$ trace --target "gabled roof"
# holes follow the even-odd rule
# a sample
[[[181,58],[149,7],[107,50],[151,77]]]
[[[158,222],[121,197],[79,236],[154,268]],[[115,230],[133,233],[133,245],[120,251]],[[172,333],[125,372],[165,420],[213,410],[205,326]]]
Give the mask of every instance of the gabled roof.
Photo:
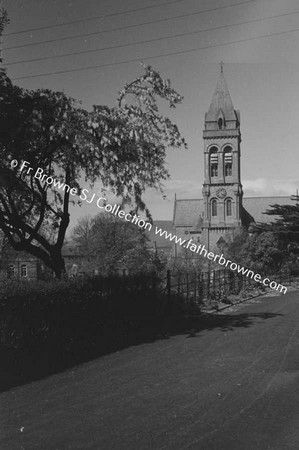
[[[268,197],[251,197],[243,198],[243,206],[254,219],[256,223],[258,222],[269,223],[274,221],[277,216],[269,215],[263,213],[270,208],[271,210],[270,205],[278,204],[280,205],[293,204],[289,196],[282,196],[274,197],[270,196]]]
[[[203,199],[180,199],[175,201],[174,220],[174,226],[188,226],[194,228],[194,231],[198,231],[195,229],[201,226],[201,218],[203,211],[204,204]]]
[[[217,121],[219,114],[223,114],[226,120],[236,120],[236,115],[229,92],[223,72],[222,67],[221,70],[220,75],[215,89],[210,107],[205,119],[207,121]]]

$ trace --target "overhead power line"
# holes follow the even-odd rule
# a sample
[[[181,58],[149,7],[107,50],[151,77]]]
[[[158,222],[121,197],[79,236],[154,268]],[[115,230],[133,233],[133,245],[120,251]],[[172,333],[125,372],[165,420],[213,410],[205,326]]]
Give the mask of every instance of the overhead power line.
[[[213,31],[230,28],[236,26],[248,24],[255,23],[271,19],[279,18],[292,15],[299,13],[299,11],[294,11],[296,12],[287,13],[256,19],[221,26],[208,28],[206,29],[183,33],[176,34],[163,37],[144,40],[138,41],[132,43],[122,44],[114,46],[110,46],[89,50],[67,53],[60,55],[55,55],[53,56],[28,59],[7,63],[6,62],[5,66],[9,66],[24,63],[41,61],[46,60],[51,60],[55,59],[69,56],[73,56],[98,52],[108,50],[123,48],[135,45],[155,42],[162,41],[166,39],[171,39],[179,37],[184,37],[199,34],[204,32]]]
[[[29,32],[39,31],[63,26],[70,25],[87,22],[95,20],[118,16],[140,11],[151,9],[168,5],[173,4],[180,3],[185,0],[174,0],[166,2],[142,7],[129,10],[106,14],[101,15],[88,18],[67,22],[40,27],[16,31],[17,32],[4,33],[3,36],[8,36],[20,34],[24,33]]]
[[[162,19],[144,22],[137,24],[130,25],[113,28],[105,30],[75,35],[52,39],[47,40],[33,43],[24,44],[3,48],[3,52],[4,51],[22,48],[61,41],[63,41],[76,38],[93,36],[114,31],[119,31],[128,29],[135,28],[146,25],[150,25],[170,21],[176,19],[188,17],[201,14],[208,12],[212,12],[232,7],[249,3],[255,2],[257,0],[248,0],[237,3],[220,7],[198,11],[195,12],[182,14]]]
[[[260,39],[286,34],[294,32],[299,31],[299,27],[294,29],[280,32],[272,33],[253,37],[241,39],[233,41],[200,47],[198,47],[186,50],[170,52],[146,57],[133,58],[112,63],[107,63],[98,65],[82,67],[81,68],[64,70],[44,73],[33,75],[29,75],[20,77],[12,78],[12,82],[13,81],[24,79],[35,78],[46,76],[49,76],[67,73],[78,72],[87,70],[96,69],[114,66],[121,65],[121,64],[137,62],[141,60],[148,60],[189,53],[196,52],[203,50],[234,44]]]

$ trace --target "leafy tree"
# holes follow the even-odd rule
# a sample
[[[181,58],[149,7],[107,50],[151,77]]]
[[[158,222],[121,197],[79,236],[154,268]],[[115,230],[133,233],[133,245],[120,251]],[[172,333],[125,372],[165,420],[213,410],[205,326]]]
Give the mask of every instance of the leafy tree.
[[[0,232],[0,264],[1,262],[3,250],[3,248],[5,244],[5,237],[3,232],[2,231],[1,229]]]
[[[143,209],[150,218],[150,213],[142,199],[142,195],[147,187],[161,188],[161,184],[169,175],[164,165],[167,147],[187,147],[175,124],[158,112],[158,100],[166,100],[172,108],[182,101],[182,97],[172,88],[169,80],[165,80],[148,65],[144,74],[125,86],[119,95],[117,106],[111,108],[107,106],[94,106],[91,112],[85,110],[73,99],[60,92],[45,90],[28,91],[14,86],[4,73],[0,74],[0,123],[0,226],[14,250],[25,251],[39,258],[59,276],[65,271],[61,251],[69,221],[69,202],[80,203],[84,198],[80,198],[83,179],[91,184],[100,179],[104,188],[109,188],[135,211]],[[56,189],[50,179],[66,184],[69,188]],[[18,168],[12,169],[14,159],[19,162]],[[42,179],[44,174],[52,178]],[[23,166],[22,161],[28,162]]]
[[[4,8],[0,8],[0,35],[1,37],[4,28],[9,22],[7,12]],[[0,59],[0,63],[2,60],[3,59]]]
[[[287,254],[286,249],[276,235],[270,231],[266,231],[249,235],[246,230],[237,235],[234,239],[224,250],[224,254],[227,259],[240,264],[249,269],[261,274],[273,274],[279,272],[282,268],[287,258]]]
[[[132,272],[136,272],[154,270],[155,266],[154,255],[149,251],[148,244],[148,239],[145,233],[134,224],[126,222],[108,213],[100,213],[92,218],[88,216],[81,218],[73,230],[72,236],[75,241],[80,244],[84,253],[93,259],[102,274],[107,274],[112,273],[119,268],[124,266]]]
[[[200,257],[201,256],[194,257],[192,251],[185,251],[187,252],[182,252],[181,256],[174,258],[170,258],[167,263],[167,268],[172,272],[170,273],[179,274],[190,275],[194,276],[202,271],[208,271],[208,265],[204,258]]]
[[[241,263],[245,266],[258,272],[267,274],[272,274],[283,271],[289,266],[294,265],[296,261],[296,254],[299,249],[299,196],[293,196],[292,199],[296,204],[282,205],[275,204],[270,206],[271,209],[266,210],[265,214],[275,217],[272,223],[259,223],[252,226],[250,235],[245,231],[237,236],[231,244],[226,248],[225,253],[232,261]]]
[[[6,11],[4,8],[0,8],[0,40],[2,35],[3,30],[5,27],[9,22],[8,16]],[[1,64],[3,60],[1,56],[1,49],[0,51],[0,76],[1,86],[2,84],[2,80],[4,80],[6,78],[5,71]],[[2,101],[1,94],[1,89],[0,92],[0,102]]]
[[[72,231],[72,238],[85,249],[86,252],[88,253],[92,252],[93,249],[92,244],[93,246],[92,232],[93,226],[95,222],[95,217],[89,216],[86,216],[79,218],[77,223],[76,225]]]
[[[258,232],[265,231],[269,231],[273,233],[281,240],[286,244],[299,244],[299,198],[297,194],[290,199],[297,203],[288,205],[281,205],[275,204],[269,206],[273,209],[270,209],[265,212],[267,215],[276,216],[274,222],[267,224],[258,224],[255,231]]]

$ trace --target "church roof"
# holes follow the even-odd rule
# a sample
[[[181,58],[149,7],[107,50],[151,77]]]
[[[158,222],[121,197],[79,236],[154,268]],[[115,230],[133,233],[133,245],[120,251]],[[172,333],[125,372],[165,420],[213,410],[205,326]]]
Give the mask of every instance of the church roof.
[[[282,205],[291,204],[290,196],[280,196],[274,197],[271,196],[267,197],[245,197],[242,202],[243,206],[254,219],[256,223],[258,222],[262,222],[266,223],[273,222],[277,216],[270,216],[264,213],[266,210],[271,209],[270,206],[276,204]]]
[[[204,204],[203,199],[180,199],[175,201],[174,216],[174,226],[189,226],[195,228],[199,226],[199,222],[203,211]]]
[[[191,227],[196,231],[201,224],[204,205],[203,199],[177,199],[175,202],[173,224],[176,227]],[[276,204],[283,205],[291,203],[290,196],[282,196],[274,197],[270,196],[268,197],[248,197],[243,198],[242,202],[245,209],[254,219],[256,223],[259,222],[269,223],[275,220],[276,216],[270,216],[266,214],[262,214],[268,209],[270,209],[270,205]]]
[[[232,102],[229,91],[227,86],[222,67],[221,66],[221,70],[220,74],[208,113],[206,115],[206,121],[214,121],[218,120],[218,115],[222,112],[226,120],[236,120],[236,114]]]

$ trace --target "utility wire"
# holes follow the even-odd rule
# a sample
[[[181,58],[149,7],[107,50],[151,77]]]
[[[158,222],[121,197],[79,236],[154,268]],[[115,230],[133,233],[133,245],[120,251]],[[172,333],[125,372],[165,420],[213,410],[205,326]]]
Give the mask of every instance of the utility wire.
[[[108,46],[90,50],[86,50],[77,52],[66,53],[61,55],[55,55],[53,56],[28,59],[12,62],[5,63],[5,66],[9,66],[24,63],[55,59],[70,56],[93,53],[102,51],[128,47],[130,46],[155,42],[162,41],[166,39],[171,39],[179,37],[184,37],[199,34],[204,32],[213,31],[224,29],[247,24],[260,22],[266,20],[284,17],[292,15],[299,13],[299,10],[294,12],[281,14],[262,18],[249,20],[247,21],[215,27],[194,31],[185,33],[181,33],[158,38],[151,39],[138,41],[132,43],[122,44],[114,46]]]
[[[68,73],[76,72],[107,67],[115,66],[127,63],[139,62],[141,60],[147,60],[166,57],[170,56],[190,53],[208,49],[213,48],[244,42],[281,35],[294,32],[299,31],[299,28],[294,28],[296,29],[289,30],[252,37],[218,44],[199,47],[194,48],[186,50],[172,52],[150,56],[142,58],[141,57],[124,60],[112,63],[107,63],[99,65],[89,66],[75,69],[71,69],[44,73],[13,78],[12,77],[12,81],[24,79],[34,78],[53,75]]]
[[[167,18],[130,25],[99,31],[82,34],[79,34],[66,37],[52,39],[33,43],[25,44],[3,48],[3,51],[11,50],[16,49],[45,44],[77,38],[82,37],[87,37],[97,35],[114,31],[119,31],[134,28],[140,27],[141,26],[155,24],[173,20],[175,19],[187,17],[224,9],[232,7],[249,3],[255,2],[257,0],[247,0],[242,2],[230,5],[220,7],[216,8],[208,9],[195,12],[182,14],[168,18]]]
[[[29,32],[39,31],[58,27],[87,22],[99,19],[101,19],[123,15],[131,13],[145,10],[168,5],[173,4],[180,3],[185,0],[174,0],[170,1],[153,5],[137,8],[125,11],[122,11],[113,13],[105,14],[84,19],[77,20],[68,22],[64,22],[59,24],[45,26],[22,30],[16,31],[17,32],[4,33],[3,36],[9,36]]]

